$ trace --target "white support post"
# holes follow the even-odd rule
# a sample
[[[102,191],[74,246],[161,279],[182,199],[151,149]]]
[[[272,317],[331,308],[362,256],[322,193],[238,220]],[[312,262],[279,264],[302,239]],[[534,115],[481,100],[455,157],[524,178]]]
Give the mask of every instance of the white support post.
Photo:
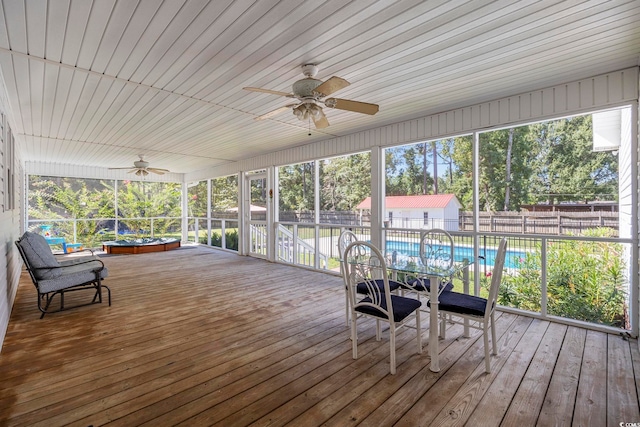
[[[320,228],[318,225],[320,222],[320,176],[319,163],[320,161],[316,159],[314,162],[314,211],[315,215],[314,220],[315,224],[314,243],[315,252],[314,250],[314,267],[319,270],[320,266]]]
[[[240,237],[238,240],[238,255],[248,255],[249,244],[251,239],[248,223],[248,218],[245,217],[245,213],[248,208],[245,208],[245,198],[247,201],[247,206],[250,199],[250,193],[248,180],[246,172],[240,171],[238,177],[238,234]]]
[[[276,209],[273,202],[273,190],[276,186],[275,179],[275,166],[269,166],[266,170],[266,199],[267,204],[266,219],[267,224],[266,228],[267,238],[267,259],[273,263],[276,259],[276,254],[275,249],[276,245],[275,236],[276,232],[275,227],[275,211]]]
[[[186,182],[182,182],[182,197],[181,202],[182,210],[181,214],[182,218],[182,243],[188,242],[188,216],[187,218],[188,212],[188,186]]]
[[[477,273],[480,271],[479,256],[479,232],[480,228],[479,223],[479,182],[480,177],[479,172],[479,153],[480,147],[479,136],[479,132],[474,132],[473,137],[473,157],[472,161],[473,173],[473,225],[474,253],[474,295],[479,295],[480,287],[480,275]]]
[[[639,189],[638,180],[639,176],[638,171],[639,160],[638,155],[639,143],[640,119],[637,103],[631,110],[631,130],[630,135],[631,151],[631,166],[630,170],[631,178],[630,182],[631,186],[631,204],[634,208],[635,215],[632,214],[631,229],[631,234],[633,241],[631,248],[631,260],[640,260],[639,237],[639,226],[638,207]],[[632,261],[630,279],[630,326],[632,335],[637,338],[640,333],[640,304],[639,300],[640,294],[640,267],[637,262]]]
[[[385,208],[384,206],[385,194],[385,184],[384,175],[385,171],[384,158],[384,149],[379,146],[371,148],[371,243],[378,248],[383,254],[385,250],[384,244],[385,240],[385,233],[383,229]]]
[[[211,216],[211,179],[207,179],[207,246],[211,246],[212,225]],[[224,233],[221,236],[221,241],[224,241]]]
[[[119,229],[118,213],[118,179],[114,180],[114,212],[115,216],[114,227],[114,240],[118,240],[118,227]]]

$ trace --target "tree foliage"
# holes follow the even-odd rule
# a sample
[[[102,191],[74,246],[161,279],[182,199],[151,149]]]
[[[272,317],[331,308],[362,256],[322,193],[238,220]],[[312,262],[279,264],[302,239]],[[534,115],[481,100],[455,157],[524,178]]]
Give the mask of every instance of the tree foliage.
[[[371,195],[371,174],[370,153],[361,153],[348,156],[334,158],[325,160],[320,163],[320,206],[321,210],[330,211],[352,211],[363,200]]]

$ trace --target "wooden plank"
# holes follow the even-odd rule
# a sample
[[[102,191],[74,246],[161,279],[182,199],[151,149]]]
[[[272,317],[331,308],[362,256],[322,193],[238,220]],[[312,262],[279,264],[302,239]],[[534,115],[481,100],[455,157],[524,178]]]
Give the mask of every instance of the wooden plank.
[[[469,377],[479,363],[483,363],[484,351],[482,335],[477,332],[469,339],[460,336],[460,328],[453,331],[447,331],[447,336],[455,336],[456,346],[466,342],[463,354],[457,354],[452,358],[443,357],[441,367],[442,371],[427,384],[422,384],[421,377],[414,377],[408,387],[404,387],[376,410],[378,414],[368,418],[370,423],[378,417],[381,423],[390,424],[394,419],[399,419],[398,425],[417,425],[421,423],[428,423],[446,404],[450,399],[450,394],[455,392]],[[500,341],[518,317],[502,313],[496,332]],[[456,335],[450,333],[458,331]]]
[[[483,360],[477,360],[477,364],[464,383],[454,393],[448,394],[449,399],[439,412],[430,415],[423,421],[429,425],[465,425],[466,421],[473,411],[475,407],[502,368],[511,353],[523,337],[532,320],[520,316],[509,328],[500,341],[498,349],[499,354],[492,357],[491,365],[492,371],[489,375],[485,371],[485,365]]]
[[[428,352],[428,343],[423,350],[423,355],[414,357],[400,366],[395,376],[387,375],[381,379],[376,379],[379,383],[371,382],[372,372],[346,383],[343,382],[342,387],[293,420],[291,425],[306,425],[323,422],[326,426],[337,425],[344,425],[346,419],[354,424],[367,417],[370,412],[380,410],[384,405],[395,408],[406,403],[408,409],[420,395],[422,390],[427,390],[434,385],[441,374],[429,371],[429,362],[424,360]],[[440,354],[441,372],[445,372],[478,338],[460,340],[456,338],[462,334],[462,326],[455,325],[449,329],[449,338],[440,343]],[[386,420],[377,418],[378,426],[387,424]],[[379,414],[384,414],[388,410],[382,410]],[[428,330],[428,323],[422,327]]]
[[[602,386],[607,383],[607,334],[594,331],[587,331],[584,353],[580,375],[572,426],[593,426],[606,425],[606,413],[598,408],[606,407],[607,399],[607,388]]]
[[[607,425],[617,426],[621,423],[637,423],[640,418],[640,414],[638,406],[638,396],[636,386],[636,382],[633,375],[633,368],[631,351],[629,347],[629,341],[625,335],[619,336],[609,334],[608,340],[607,381]]]
[[[550,384],[545,397],[538,421],[538,425],[570,425],[574,409],[578,383],[585,343],[586,330],[573,327],[569,327],[562,345]]]
[[[549,325],[547,321],[534,320],[526,332],[526,339],[521,340],[513,351],[489,388],[468,419],[467,424],[475,426],[494,426],[499,425],[510,404],[512,399],[520,385],[522,380]]]
[[[507,426],[535,426],[540,412],[548,386],[553,374],[556,362],[567,327],[559,324],[551,323],[537,350],[535,355],[526,372],[518,389],[500,425]]]

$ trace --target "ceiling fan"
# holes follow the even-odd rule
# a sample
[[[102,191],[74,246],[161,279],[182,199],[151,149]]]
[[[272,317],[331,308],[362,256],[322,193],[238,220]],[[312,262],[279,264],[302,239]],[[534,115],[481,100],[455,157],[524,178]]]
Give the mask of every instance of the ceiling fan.
[[[250,87],[244,87],[243,90],[266,93],[292,98],[296,98],[298,102],[289,104],[255,118],[257,120],[264,120],[291,108],[298,120],[305,121],[311,118],[318,129],[329,127],[329,123],[321,106],[372,115],[378,113],[379,105],[344,99],[326,97],[341,89],[350,85],[347,80],[334,76],[323,82],[314,78],[318,71],[318,67],[313,64],[305,64],[301,68],[305,78],[295,82],[292,87],[292,94],[273,90]]]
[[[129,169],[128,173],[134,173],[138,176],[147,176],[150,172],[161,175],[170,171],[166,169],[154,168],[149,167],[149,162],[144,160],[144,155],[139,154],[139,160],[134,162],[132,167],[109,168],[110,170]]]

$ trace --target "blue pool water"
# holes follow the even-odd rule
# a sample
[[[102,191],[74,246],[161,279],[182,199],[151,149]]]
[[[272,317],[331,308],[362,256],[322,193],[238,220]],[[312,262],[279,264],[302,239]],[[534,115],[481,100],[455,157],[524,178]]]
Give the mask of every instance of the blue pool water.
[[[398,254],[415,257],[419,257],[419,243],[415,242],[393,241],[386,241],[386,251],[397,251]],[[505,268],[517,268],[520,260],[525,258],[527,252],[508,249],[506,254],[505,263]],[[462,262],[465,258],[469,260],[473,260],[473,248],[466,246],[454,246],[454,261],[458,262]],[[481,265],[494,266],[497,248],[480,248],[479,256],[486,258],[478,261]]]

